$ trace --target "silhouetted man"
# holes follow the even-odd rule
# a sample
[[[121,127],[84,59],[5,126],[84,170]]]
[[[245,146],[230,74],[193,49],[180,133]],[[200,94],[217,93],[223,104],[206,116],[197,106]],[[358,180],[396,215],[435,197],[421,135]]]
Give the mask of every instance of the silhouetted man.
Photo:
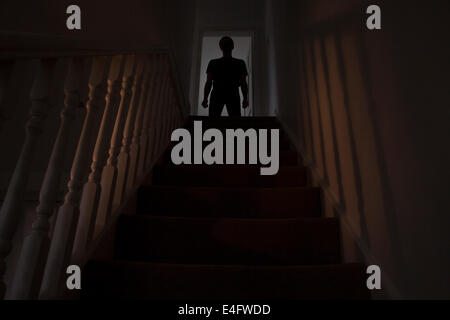
[[[207,70],[207,81],[204,90],[204,99],[201,106],[208,109],[208,97],[212,89],[209,107],[209,117],[220,117],[224,106],[226,105],[229,116],[239,117],[241,114],[239,88],[240,86],[243,97],[242,105],[244,109],[249,106],[248,97],[248,89],[247,78],[248,74],[246,65],[244,61],[232,57],[232,51],[234,48],[234,41],[229,37],[223,37],[220,41],[219,45],[223,53],[223,57],[218,59],[214,59],[209,62]]]

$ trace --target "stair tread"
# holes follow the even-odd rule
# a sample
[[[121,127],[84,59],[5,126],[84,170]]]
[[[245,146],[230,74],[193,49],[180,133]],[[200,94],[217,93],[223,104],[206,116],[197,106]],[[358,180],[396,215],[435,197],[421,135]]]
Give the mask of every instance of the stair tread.
[[[201,187],[155,186],[147,186],[139,188],[137,210],[141,213],[162,216],[174,216],[183,217],[187,216],[208,217],[253,218],[277,218],[320,217],[320,193],[318,188],[307,187],[277,188],[219,187],[215,188]]]
[[[313,264],[331,264],[340,262],[339,243],[339,232],[337,220],[333,218],[299,219],[224,219],[202,218],[179,218],[124,215],[119,220],[116,242],[116,258],[126,260],[162,262],[206,263],[221,264],[227,263],[250,264],[279,264],[290,265]]]
[[[190,116],[187,122],[187,126],[192,125],[194,121],[202,121],[203,124],[208,125],[216,125],[219,127],[226,125],[232,126],[233,124],[248,126],[258,126],[262,125],[266,126],[273,126],[281,129],[281,124],[276,117],[226,117],[214,118],[202,116]]]
[[[307,170],[305,167],[295,166],[281,167],[277,175],[269,176],[261,176],[259,168],[255,167],[229,166],[216,166],[200,165],[192,166],[188,165],[174,166],[161,165],[154,168],[153,176],[147,181],[146,185],[154,185],[191,186],[205,186],[209,187],[230,186],[269,187],[291,187],[306,186],[307,182]]]
[[[278,144],[280,153],[281,152],[295,152],[291,143],[288,138],[284,135],[280,134],[279,142]],[[175,146],[180,142],[176,141],[171,141],[168,146],[167,151],[170,155],[170,153],[174,146]],[[271,140],[269,139],[267,143],[267,148],[270,153],[271,147]],[[211,143],[209,142],[202,142],[202,144],[203,148],[204,148]],[[193,146],[191,149],[192,153],[193,151]],[[193,134],[191,130],[191,134]]]
[[[122,261],[91,261],[85,266],[82,287],[82,298],[110,297],[150,299],[188,299],[192,300],[253,299],[367,299],[369,294],[365,285],[365,270],[363,264],[345,264],[318,266],[249,266],[227,265],[198,265],[162,264]]]
[[[279,167],[294,166],[300,166],[303,160],[300,157],[297,151],[293,150],[284,150],[280,149],[279,154]],[[158,165],[177,166],[172,163],[171,156],[171,149],[168,149],[162,156],[158,161]],[[257,168],[264,167],[260,164],[252,164],[238,165],[235,158],[235,164],[219,165],[225,167],[225,166],[234,167],[244,166],[249,167],[259,167]]]
[[[190,116],[184,128],[192,130],[194,121],[202,121],[202,129],[216,128],[222,131],[226,129],[280,129],[279,173],[275,176],[260,176],[261,165],[173,165],[170,158],[171,143],[144,185],[138,189],[136,215],[122,215],[116,224],[113,260],[91,260],[84,266],[81,297],[86,299],[107,298],[174,300],[304,299],[370,299],[370,294],[366,286],[367,275],[364,264],[341,264],[339,219],[321,217],[320,188],[308,186],[307,169],[301,165],[302,161],[277,117],[217,118]]]
[[[255,121],[265,121],[267,120],[279,122],[278,118],[274,116],[256,116],[238,117],[234,117],[228,116],[230,117],[224,117],[214,118],[207,116],[194,115],[190,115],[188,119],[191,121],[193,120],[197,120],[214,121],[240,121],[244,122]]]

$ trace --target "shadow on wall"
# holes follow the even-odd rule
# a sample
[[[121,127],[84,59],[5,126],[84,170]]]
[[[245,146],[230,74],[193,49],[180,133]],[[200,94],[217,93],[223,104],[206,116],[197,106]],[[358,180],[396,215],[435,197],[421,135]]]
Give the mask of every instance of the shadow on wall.
[[[400,274],[404,265],[399,245],[395,208],[385,167],[382,150],[376,134],[375,122],[371,111],[373,107],[368,90],[370,86],[366,73],[360,33],[351,28],[344,28],[339,31],[322,34],[309,34],[305,37],[302,45],[301,84],[302,108],[298,118],[302,119],[300,135],[304,154],[314,174],[315,183],[321,185],[326,195],[325,206],[340,215],[343,225],[355,240],[368,263],[382,266],[385,284],[391,294],[396,296],[397,290],[391,280]],[[358,252],[352,253],[346,249],[345,260],[358,260]]]
[[[300,100],[297,125],[301,148],[314,173],[316,183],[322,186],[326,196],[324,206],[329,215],[337,214],[342,217],[345,260],[349,261],[358,259],[358,254],[351,251],[356,248],[362,252],[367,263],[380,265],[382,271],[383,287],[391,297],[410,298],[450,298],[450,293],[450,242],[448,228],[450,223],[449,180],[450,149],[446,147],[450,138],[449,124],[450,78],[450,42],[442,40],[448,37],[450,6],[449,1],[435,0],[426,4],[419,0],[377,1],[382,10],[382,30],[370,31],[365,28],[367,1],[349,0],[337,3],[330,0],[305,0],[297,27],[302,31],[300,46]]]

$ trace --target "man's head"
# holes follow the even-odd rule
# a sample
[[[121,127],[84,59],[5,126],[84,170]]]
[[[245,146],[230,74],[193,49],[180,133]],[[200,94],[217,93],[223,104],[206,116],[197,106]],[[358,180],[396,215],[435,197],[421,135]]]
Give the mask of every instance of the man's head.
[[[231,54],[231,53],[234,48],[234,42],[231,37],[226,36],[220,39],[219,45],[224,54]]]

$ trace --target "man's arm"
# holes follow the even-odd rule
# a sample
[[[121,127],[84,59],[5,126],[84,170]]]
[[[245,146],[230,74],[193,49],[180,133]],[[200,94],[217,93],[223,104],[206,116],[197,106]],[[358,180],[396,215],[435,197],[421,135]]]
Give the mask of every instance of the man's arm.
[[[240,84],[242,94],[243,96],[243,100],[242,104],[244,109],[248,107],[249,106],[248,93],[247,75],[243,75],[241,79],[241,86]]]
[[[208,98],[212,88],[212,77],[211,73],[207,73],[207,80],[205,84],[204,91],[204,98],[202,104],[202,105],[204,108],[208,108]]]

